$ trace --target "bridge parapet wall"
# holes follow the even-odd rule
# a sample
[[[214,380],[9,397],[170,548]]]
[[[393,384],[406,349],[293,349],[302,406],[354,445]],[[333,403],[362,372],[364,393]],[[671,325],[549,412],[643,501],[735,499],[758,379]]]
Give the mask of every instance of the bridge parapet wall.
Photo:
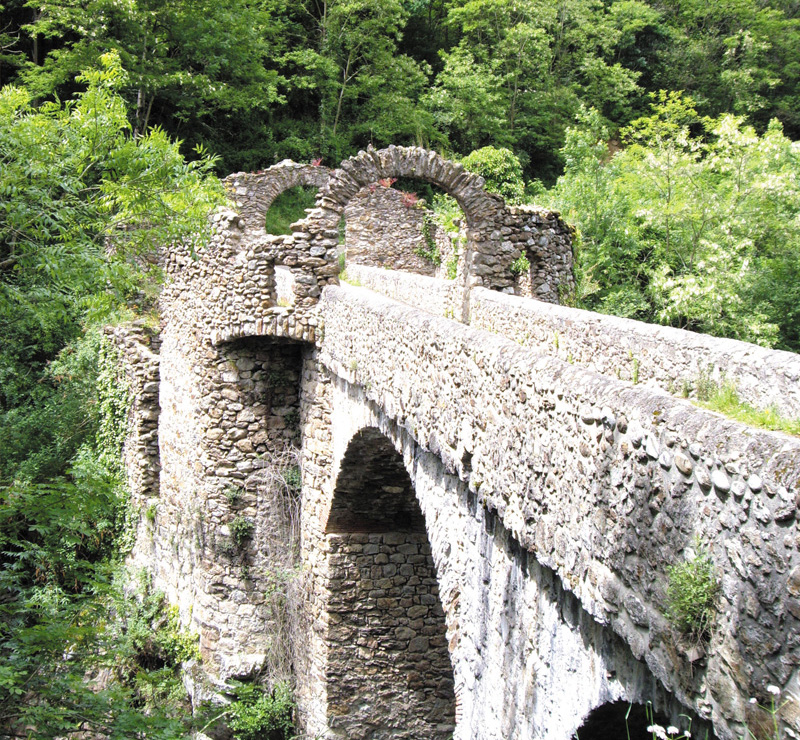
[[[800,697],[798,674],[800,631],[800,559],[796,500],[800,478],[800,441],[783,435],[755,430],[655,390],[634,387],[527,349],[508,340],[402,306],[363,289],[346,286],[326,290],[321,304],[326,330],[320,360],[337,375],[364,389],[366,397],[470,486],[480,501],[542,565],[553,569],[597,621],[611,626],[670,692],[701,715],[712,720],[720,738],[739,737],[751,708],[748,697],[764,697],[767,684],[779,685],[787,696]],[[723,585],[712,640],[699,658],[665,619],[667,568],[692,552],[698,538],[710,551]],[[800,720],[786,707],[784,719],[798,731]]]
[[[501,334],[523,346],[616,379],[631,382],[692,398],[697,396],[698,386],[709,380],[719,384],[729,380],[735,385],[740,399],[758,408],[776,407],[783,415],[800,417],[800,356],[793,353],[768,349],[752,344],[547,303],[476,287],[471,293],[469,323],[474,328]],[[452,318],[458,286],[452,281],[440,280],[372,267],[350,266],[347,275],[357,284],[399,301],[442,317]]]
[[[544,305],[540,302],[512,297],[477,288],[470,298],[470,324],[476,328],[500,333],[524,346],[586,367],[605,375],[664,389],[671,393],[696,397],[698,386],[708,380],[720,383],[726,380],[733,382],[741,399],[759,408],[774,406],[786,416],[800,417],[800,355],[763,348],[757,345],[561,306]]]
[[[368,288],[388,297],[442,317],[453,318],[461,299],[462,287],[455,281],[447,280],[356,264],[347,266],[347,280],[356,285]]]

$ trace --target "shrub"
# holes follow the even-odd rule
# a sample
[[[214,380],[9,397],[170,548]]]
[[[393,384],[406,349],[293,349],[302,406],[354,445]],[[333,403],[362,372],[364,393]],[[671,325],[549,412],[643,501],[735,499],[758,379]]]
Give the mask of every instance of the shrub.
[[[237,548],[242,549],[247,541],[252,537],[255,527],[255,525],[253,521],[243,516],[237,516],[230,524],[230,529],[232,538]]]
[[[703,548],[699,548],[697,553],[693,558],[669,567],[667,573],[668,577],[667,598],[667,617],[676,628],[693,639],[702,640],[709,637],[714,617],[716,601],[720,586],[715,567],[709,554]]]
[[[509,204],[520,204],[524,199],[524,183],[521,164],[516,155],[510,149],[487,146],[472,152],[462,160],[463,166],[468,170],[484,178],[486,191],[500,194]]]
[[[523,274],[529,270],[531,266],[530,262],[528,258],[525,254],[523,254],[511,263],[510,268],[511,272],[515,274]]]
[[[240,549],[244,547],[245,542],[251,538],[256,527],[253,521],[244,516],[238,516],[230,523],[231,531],[231,535],[236,546]]]
[[[272,692],[266,691],[263,687],[250,683],[238,683],[233,687],[236,698],[229,707],[228,725],[237,740],[283,740],[292,736],[294,703],[289,686],[286,682],[278,682]]]

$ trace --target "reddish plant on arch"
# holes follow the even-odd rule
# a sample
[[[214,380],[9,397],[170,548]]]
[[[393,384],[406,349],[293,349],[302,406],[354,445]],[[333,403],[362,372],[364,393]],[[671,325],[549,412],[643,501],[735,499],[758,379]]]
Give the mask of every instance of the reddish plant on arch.
[[[419,197],[416,193],[412,192],[405,192],[405,190],[402,194],[402,200],[403,204],[406,208],[410,208],[416,205],[420,201]]]

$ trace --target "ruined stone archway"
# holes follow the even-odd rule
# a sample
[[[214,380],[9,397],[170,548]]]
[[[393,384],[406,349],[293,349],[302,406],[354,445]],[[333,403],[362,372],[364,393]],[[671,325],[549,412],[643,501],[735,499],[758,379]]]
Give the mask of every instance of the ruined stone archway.
[[[453,677],[445,632],[445,620],[438,594],[436,574],[423,519],[410,478],[391,442],[377,428],[369,427],[358,432],[347,447],[335,488],[325,533],[328,555],[328,577],[324,595],[328,620],[326,647],[327,723],[334,736],[352,739],[403,738],[428,738],[444,740],[452,736],[455,720]]]
[[[326,167],[297,163],[290,160],[285,160],[262,171],[253,173],[236,173],[227,177],[223,182],[237,209],[243,220],[246,231],[262,234],[267,212],[274,201],[281,193],[298,186],[321,188],[328,183],[330,171]]]
[[[345,208],[361,189],[384,178],[405,177],[427,181],[454,197],[464,213],[467,226],[467,244],[465,249],[463,275],[465,292],[463,312],[466,313],[466,291],[475,284],[491,288],[508,285],[508,265],[497,256],[502,252],[502,236],[496,220],[504,205],[501,196],[486,191],[481,177],[465,170],[462,165],[445,159],[435,152],[416,147],[391,147],[381,150],[368,149],[343,162],[339,168],[331,172],[329,182],[318,194],[317,206],[305,221],[307,253],[306,263],[314,268],[316,282],[295,290],[298,305],[314,305],[325,284],[336,281],[337,268],[338,224]]]

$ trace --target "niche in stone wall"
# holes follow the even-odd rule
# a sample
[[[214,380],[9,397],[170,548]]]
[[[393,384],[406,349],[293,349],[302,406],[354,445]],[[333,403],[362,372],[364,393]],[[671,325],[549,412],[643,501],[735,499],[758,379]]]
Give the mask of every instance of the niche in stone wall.
[[[293,341],[259,337],[249,337],[229,342],[222,346],[220,374],[221,379],[219,413],[221,417],[221,429],[227,433],[217,444],[230,447],[229,460],[237,461],[242,472],[246,473],[258,466],[251,461],[269,451],[299,444],[299,389],[302,364],[302,343]]]
[[[447,645],[444,615],[438,594],[438,585],[430,546],[412,482],[391,442],[376,428],[367,428],[358,433],[350,442],[339,473],[326,530],[328,553],[327,609],[328,615],[326,683],[328,726],[349,738],[429,738],[441,740],[453,736],[455,709],[452,668]]]
[[[205,435],[210,442],[206,455],[216,463],[216,500],[205,504],[198,536],[214,555],[216,572],[209,582],[220,611],[221,637],[211,638],[202,644],[208,658],[217,650],[226,656],[220,670],[223,675],[249,679],[260,669],[273,680],[292,679],[291,639],[295,632],[296,613],[291,579],[299,554],[299,500],[300,387],[304,346],[302,342],[266,337],[247,337],[218,345],[215,381],[205,399],[210,425]],[[217,648],[211,639],[221,639],[221,646]]]
[[[465,216],[457,202],[438,186],[415,178],[386,178],[362,188],[345,207],[346,226],[345,234],[346,258],[349,263],[380,267],[445,278],[455,279],[459,269],[459,258],[463,253],[466,242]]]

